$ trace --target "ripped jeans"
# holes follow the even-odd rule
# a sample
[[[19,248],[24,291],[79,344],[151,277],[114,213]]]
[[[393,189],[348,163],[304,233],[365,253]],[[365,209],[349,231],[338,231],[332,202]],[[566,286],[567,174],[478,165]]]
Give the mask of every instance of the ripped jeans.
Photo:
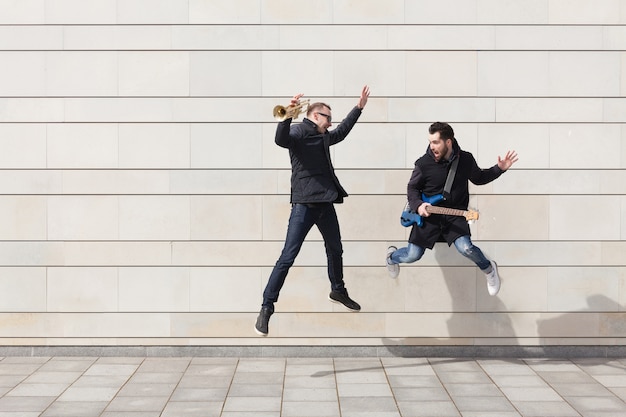
[[[480,249],[472,243],[469,235],[458,237],[454,242],[454,244],[458,252],[475,263],[482,271],[489,270],[491,266],[490,262],[484,255]],[[412,263],[422,258],[426,248],[410,243],[409,243],[407,247],[400,248],[391,254],[391,264],[406,263]]]

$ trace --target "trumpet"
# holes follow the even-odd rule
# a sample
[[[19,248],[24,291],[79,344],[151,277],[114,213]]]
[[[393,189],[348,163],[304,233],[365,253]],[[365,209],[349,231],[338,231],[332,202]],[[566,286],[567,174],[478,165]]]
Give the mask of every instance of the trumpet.
[[[310,100],[305,100],[296,105],[290,105],[286,106],[278,105],[274,107],[273,112],[273,117],[278,121],[283,121],[289,118],[297,119],[300,113],[304,112],[309,104]]]

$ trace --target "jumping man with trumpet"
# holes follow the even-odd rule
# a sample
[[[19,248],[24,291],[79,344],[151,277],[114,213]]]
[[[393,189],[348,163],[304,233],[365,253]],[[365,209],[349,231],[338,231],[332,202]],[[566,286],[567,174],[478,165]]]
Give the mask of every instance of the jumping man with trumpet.
[[[289,150],[292,169],[291,182],[291,201],[292,206],[284,248],[272,271],[263,294],[262,306],[255,325],[256,332],[265,337],[269,332],[269,320],[274,311],[274,307],[289,270],[300,250],[306,236],[314,225],[318,228],[324,240],[328,266],[328,273],[331,290],[329,296],[330,301],[340,303],[350,310],[359,311],[361,306],[350,298],[344,284],[343,276],[342,245],[339,226],[334,204],[341,203],[348,195],[339,182],[331,161],[329,147],[344,140],[358,120],[370,94],[369,87],[364,86],[357,104],[334,130],[327,130],[333,125],[330,105],[319,102],[310,104],[300,101],[304,94],[296,94],[287,107],[275,106],[274,117],[279,121],[275,137],[275,144]],[[302,122],[292,126],[292,120],[298,117],[306,105],[306,116]]]

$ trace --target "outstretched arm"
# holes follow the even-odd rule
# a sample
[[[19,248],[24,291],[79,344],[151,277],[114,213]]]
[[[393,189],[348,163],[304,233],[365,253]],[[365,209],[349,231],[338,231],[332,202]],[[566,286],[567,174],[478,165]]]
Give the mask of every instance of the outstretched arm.
[[[365,106],[367,103],[370,92],[369,87],[365,85],[362,90],[361,94],[357,107],[362,110]]]
[[[503,160],[499,155],[497,164],[499,168],[503,171],[505,171],[509,169],[514,163],[518,161],[518,156],[516,152],[514,151],[507,151],[506,155],[505,156]]]

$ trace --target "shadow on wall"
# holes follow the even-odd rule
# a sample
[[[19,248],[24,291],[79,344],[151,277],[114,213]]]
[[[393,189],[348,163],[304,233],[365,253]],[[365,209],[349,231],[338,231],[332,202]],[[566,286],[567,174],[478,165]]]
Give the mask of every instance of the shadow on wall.
[[[466,279],[473,280],[477,283],[472,294],[460,294],[457,288],[458,284],[458,275],[454,274],[455,268],[441,267],[445,283],[451,296],[452,306],[450,316],[447,322],[448,338],[442,339],[436,339],[438,343],[427,346],[418,346],[420,339],[415,337],[400,339],[381,339],[386,349],[394,356],[406,357],[418,354],[438,356],[446,355],[447,350],[452,355],[459,355],[459,347],[467,346],[468,356],[480,351],[497,349],[498,339],[507,339],[506,346],[519,345],[506,305],[497,296],[491,298],[488,310],[480,307],[479,302],[482,297],[477,296],[482,291],[487,292],[487,288],[483,273],[472,263],[468,263],[469,268],[463,268],[467,273]],[[445,265],[450,256],[461,256],[454,246],[450,247],[445,243],[437,243],[433,250],[435,258],[439,265]],[[506,286],[506,277],[501,275],[502,285]],[[470,304],[474,306],[473,311],[466,308]],[[466,339],[460,346],[458,340]],[[469,304],[467,297],[473,298]],[[452,344],[443,345],[450,340]],[[482,339],[479,344],[476,339]],[[458,341],[452,342],[453,338]]]
[[[576,311],[566,312],[556,317],[537,321],[537,331],[542,344],[554,344],[554,339],[583,338],[626,338],[626,312],[619,311],[619,303],[600,293],[587,297],[587,308]]]

